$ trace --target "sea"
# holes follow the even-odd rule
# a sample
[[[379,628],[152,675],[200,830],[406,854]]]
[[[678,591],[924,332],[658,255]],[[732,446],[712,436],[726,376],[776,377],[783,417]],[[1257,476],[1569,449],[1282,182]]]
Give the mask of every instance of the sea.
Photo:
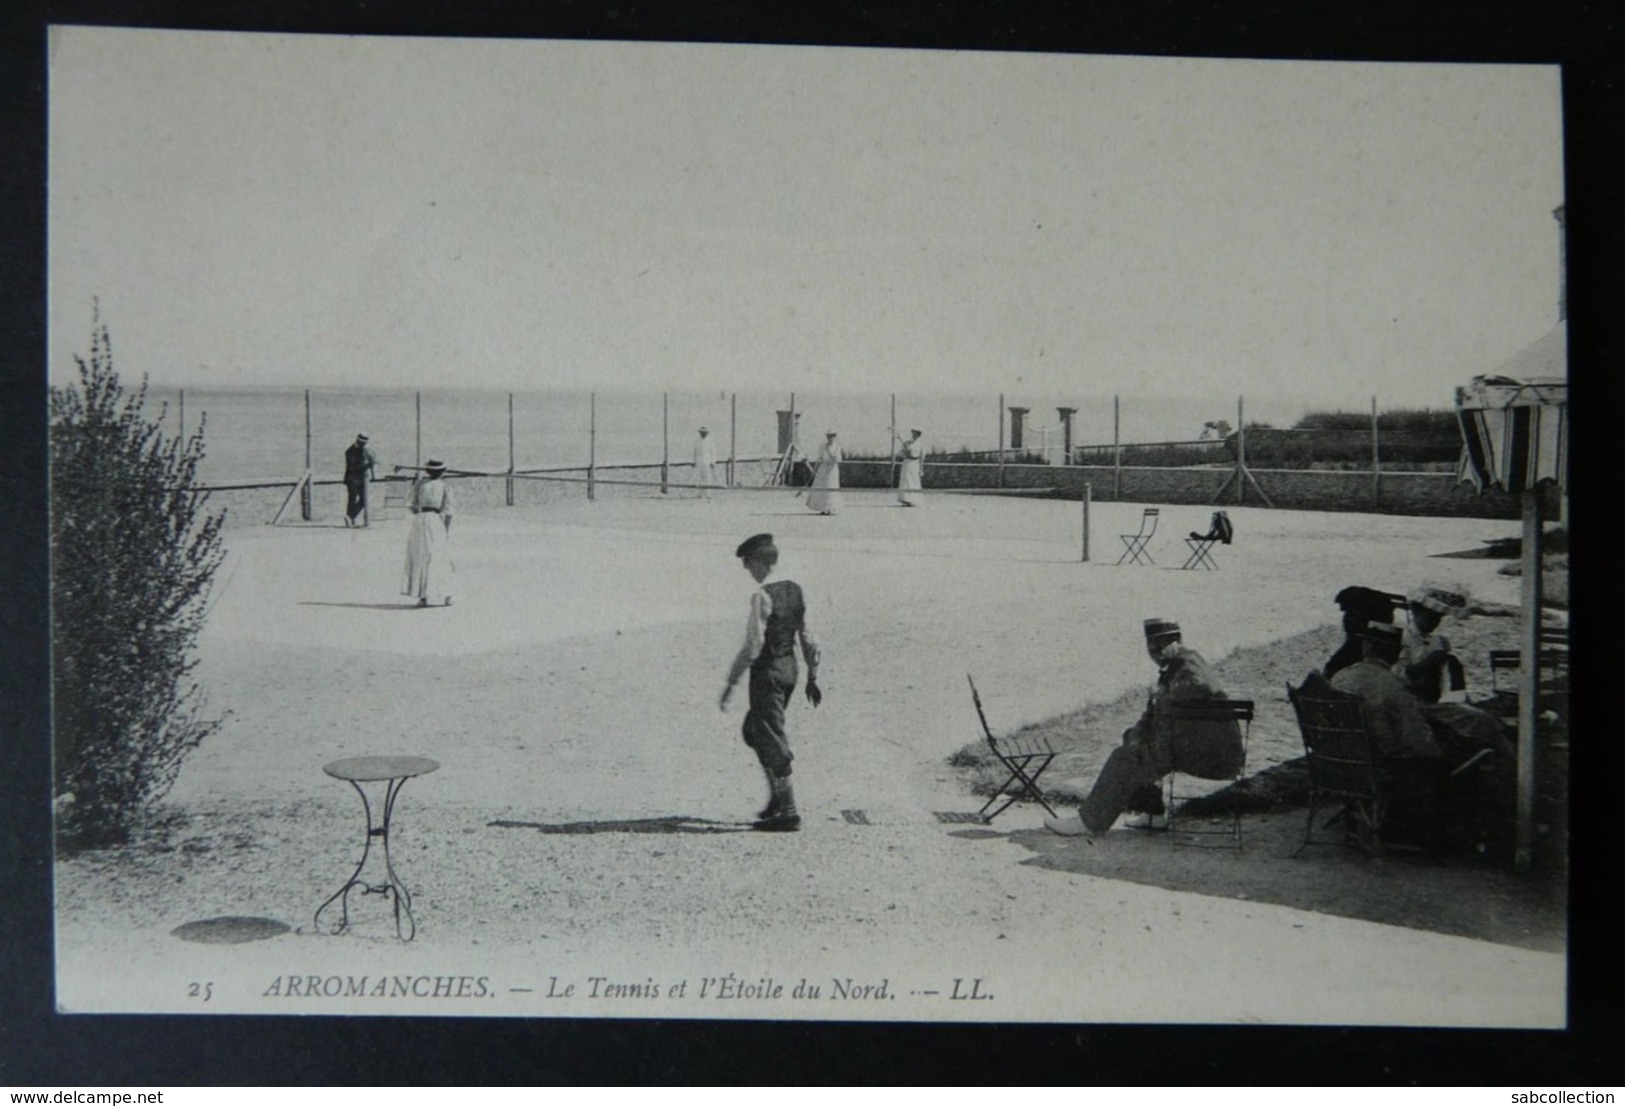
[[[800,446],[814,454],[832,428],[847,454],[891,455],[893,434],[921,428],[927,449],[990,451],[1011,443],[1011,407],[1025,407],[1023,447],[1059,464],[1063,453],[1060,407],[1075,407],[1073,445],[1110,445],[1115,439],[1125,444],[1196,440],[1208,420],[1238,421],[1236,400],[1008,395],[1001,395],[688,391],[659,392],[501,391],[475,389],[203,388],[152,385],[148,391],[145,411],[170,433],[204,431],[205,451],[198,478],[206,484],[294,479],[307,467],[307,403],[309,455],[317,477],[342,475],[344,450],[363,432],[378,459],[380,475],[434,458],[467,472],[505,472],[511,463],[518,470],[599,466],[688,462],[700,426],[708,426],[719,459],[777,457],[781,410],[799,414]],[[1288,427],[1303,414],[1304,404],[1265,399],[1245,401],[1245,421]]]

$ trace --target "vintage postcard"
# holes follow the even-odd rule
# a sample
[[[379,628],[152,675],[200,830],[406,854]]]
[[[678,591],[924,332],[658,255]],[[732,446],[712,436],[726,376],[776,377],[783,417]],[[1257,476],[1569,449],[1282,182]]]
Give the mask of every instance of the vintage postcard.
[[[52,403],[57,1005],[66,1014],[141,1013],[1558,1027],[1566,1021],[1567,620],[1562,125],[1557,67],[1266,61],[707,44],[359,37],[54,26],[49,35],[49,369]],[[1490,452],[1461,467],[1478,377],[1495,377]]]

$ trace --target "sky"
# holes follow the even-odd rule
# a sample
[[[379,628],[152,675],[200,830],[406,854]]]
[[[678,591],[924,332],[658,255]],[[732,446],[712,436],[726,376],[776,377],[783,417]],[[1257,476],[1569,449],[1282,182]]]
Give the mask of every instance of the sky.
[[[1183,59],[805,47],[311,36],[54,27],[49,48],[49,377],[70,380],[98,302],[123,372],[178,386],[824,389],[893,392],[1295,396],[1327,405],[1442,406],[1470,376],[1491,370],[1558,322],[1559,228],[1552,212],[1563,200],[1559,70],[1555,67]]]

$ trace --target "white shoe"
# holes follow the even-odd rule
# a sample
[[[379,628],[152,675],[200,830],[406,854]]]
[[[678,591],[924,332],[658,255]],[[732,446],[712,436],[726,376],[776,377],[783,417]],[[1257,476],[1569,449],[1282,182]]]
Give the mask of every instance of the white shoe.
[[[1089,836],[1089,832],[1079,816],[1075,816],[1063,818],[1046,818],[1044,822],[1045,827],[1052,832],[1065,837]]]

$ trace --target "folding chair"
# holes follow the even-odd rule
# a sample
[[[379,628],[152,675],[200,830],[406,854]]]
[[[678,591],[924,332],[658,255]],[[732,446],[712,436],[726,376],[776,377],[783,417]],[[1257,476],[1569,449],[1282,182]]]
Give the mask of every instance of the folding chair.
[[[1179,827],[1179,803],[1202,797],[1206,791],[1180,793],[1180,782],[1200,778],[1177,768],[1166,776],[1166,827],[1174,844],[1191,844],[1212,847],[1242,847],[1241,815],[1239,806],[1233,804],[1230,814],[1211,821],[1225,821],[1229,824],[1218,828],[1191,829]],[[1246,753],[1255,706],[1252,700],[1215,698],[1172,702],[1164,708],[1175,722],[1229,722],[1237,724],[1241,729],[1242,754],[1237,769],[1228,782],[1235,785],[1245,777]],[[1180,727],[1176,725],[1174,731],[1176,765],[1181,763],[1178,753]],[[1209,843],[1207,838],[1221,837],[1226,840]]]
[[[1479,750],[1452,771],[1431,760],[1395,760],[1382,755],[1370,732],[1363,702],[1358,697],[1331,687],[1316,672],[1297,689],[1287,687],[1298,720],[1310,774],[1310,802],[1304,839],[1294,856],[1310,844],[1353,844],[1375,857],[1390,849],[1417,851],[1434,843],[1437,837],[1437,815],[1444,785],[1475,767],[1492,754]],[[1396,801],[1414,813],[1416,841],[1403,843],[1384,839]],[[1315,816],[1325,799],[1340,803],[1340,809],[1320,828],[1325,829],[1342,821],[1346,829],[1341,842],[1314,841]]]
[[[1127,548],[1116,564],[1121,565],[1125,560],[1134,563],[1156,565],[1150,555],[1147,546],[1156,529],[1160,512],[1160,508],[1146,508],[1143,513],[1139,532],[1131,535],[1119,535]]]
[[[994,756],[1007,771],[1006,777],[977,814],[987,824],[1020,798],[1027,797],[1037,802],[1053,817],[1059,817],[1048,802],[1038,784],[1038,780],[1057,754],[1046,739],[1040,736],[995,737],[988,725],[979,695],[973,680],[967,675],[976,708],[987,743]]]
[[[1310,775],[1310,796],[1305,835],[1294,855],[1300,854],[1308,845],[1333,843],[1314,840],[1315,818],[1324,801],[1341,803],[1338,813],[1327,821],[1323,829],[1343,820],[1346,829],[1340,844],[1355,843],[1370,853],[1379,854],[1383,848],[1381,832],[1389,804],[1381,776],[1379,756],[1368,727],[1361,699],[1322,683],[1314,688],[1308,679],[1301,688],[1287,687],[1300,729]]]
[[[1541,682],[1548,670],[1554,679],[1566,673],[1568,668],[1569,646],[1567,630],[1560,628],[1542,628],[1538,631],[1540,644],[1539,655],[1540,670],[1537,674],[1537,682]],[[1491,691],[1498,696],[1517,697],[1517,677],[1521,664],[1521,650],[1489,650],[1488,657],[1491,674]]]
[[[1233,528],[1226,511],[1220,510],[1213,513],[1208,534],[1200,535],[1193,532],[1185,540],[1191,552],[1187,560],[1181,567],[1187,570],[1200,566],[1209,570],[1216,570],[1218,566],[1211,556],[1211,550],[1214,544],[1230,545],[1233,539]]]

